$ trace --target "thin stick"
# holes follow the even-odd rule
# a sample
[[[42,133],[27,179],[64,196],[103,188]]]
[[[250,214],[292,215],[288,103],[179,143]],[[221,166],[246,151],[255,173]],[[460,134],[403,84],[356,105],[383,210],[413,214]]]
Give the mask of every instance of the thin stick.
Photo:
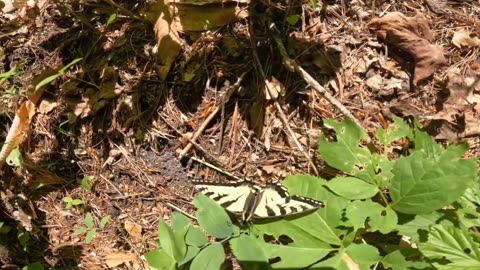
[[[265,83],[266,88],[270,96],[274,103],[279,116],[283,124],[292,138],[295,144],[298,149],[307,159],[309,164],[317,175],[319,173],[316,167],[313,163],[309,155],[305,152],[303,147],[296,137],[295,134],[291,128],[286,116],[284,113],[282,108],[278,101],[274,92],[270,87],[269,84]],[[258,69],[264,81],[268,80],[265,74],[257,53],[254,48],[253,53],[254,57],[257,63]]]
[[[242,74],[241,74],[237,81],[232,87],[228,89],[224,96],[222,98],[221,102],[214,110],[205,120],[201,125],[195,132],[191,138],[190,137],[190,141],[187,145],[179,154],[179,159],[183,159],[181,158],[191,149],[193,145],[192,142],[196,142],[198,138],[203,132],[210,122],[217,114],[217,113],[221,111],[222,106],[224,106],[229,100],[233,93],[239,89],[240,85],[241,82],[248,71],[246,71]]]
[[[198,220],[197,219],[196,217],[189,214],[178,207],[168,202],[165,202],[163,203],[175,210],[185,215],[194,220]]]

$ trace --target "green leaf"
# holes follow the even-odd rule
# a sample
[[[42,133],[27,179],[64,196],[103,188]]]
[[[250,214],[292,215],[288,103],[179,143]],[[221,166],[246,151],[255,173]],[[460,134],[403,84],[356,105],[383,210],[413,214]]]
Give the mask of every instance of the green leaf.
[[[184,241],[185,233],[187,232],[174,233],[172,229],[168,226],[162,218],[160,218],[158,228],[158,237],[162,248],[169,256],[173,257],[177,261],[182,260],[186,252],[186,245]],[[189,228],[184,228],[187,229]]]
[[[93,221],[93,217],[91,213],[89,212],[88,212],[85,217],[84,222],[88,229],[89,228],[93,228],[94,224]]]
[[[186,244],[189,245],[193,246],[202,247],[208,244],[208,240],[202,230],[197,227],[191,226],[188,230],[185,240]]]
[[[429,134],[423,131],[421,131],[419,122],[415,120],[414,141],[414,147],[415,151],[421,151],[425,153],[426,153],[428,158],[431,159],[437,160],[440,155],[444,152],[444,149],[438,144],[435,141]]]
[[[384,145],[388,145],[394,141],[395,141],[401,138],[408,137],[412,137],[413,135],[412,131],[408,124],[401,118],[396,117],[391,125],[386,129],[381,128],[377,129],[376,135],[380,143]]]
[[[195,246],[187,246],[187,250],[185,255],[183,259],[182,260],[178,262],[178,266],[181,266],[189,262],[199,253],[201,249],[199,247]]]
[[[457,224],[458,217],[452,211],[438,210],[433,212],[425,214],[416,215],[412,215],[400,214],[398,224],[396,228],[401,235],[407,236],[411,238],[413,242],[418,243],[427,241],[428,229],[430,225],[435,224],[443,224],[447,226]]]
[[[84,203],[81,199],[75,199],[71,201],[71,204],[75,206],[80,205]]]
[[[74,235],[79,235],[83,234],[89,230],[89,228],[83,227],[80,228],[75,230],[74,231]]]
[[[357,177],[369,183],[375,184],[378,186],[383,186],[385,177],[381,177],[375,172],[379,172],[378,168],[375,168],[378,166],[369,150],[360,146],[360,141],[367,136],[364,130],[359,127],[351,120],[345,120],[341,122],[337,122],[331,119],[325,119],[324,123],[326,127],[335,129],[336,135],[336,142],[328,141],[324,135],[321,135],[319,139],[319,152],[327,164],[346,173]],[[386,169],[379,171],[387,171]]]
[[[16,167],[21,167],[23,163],[23,157],[18,147],[17,147],[13,149],[7,157],[6,162],[9,166]]]
[[[473,240],[469,233],[453,226],[435,225],[430,227],[428,241],[419,245],[419,248],[422,253],[430,259],[446,259],[450,261],[452,266],[457,267],[456,269],[465,269],[463,268],[479,269],[480,265],[480,251],[479,244]]]
[[[401,158],[397,161],[393,169],[394,176],[390,190],[394,208],[401,212],[411,214],[418,214],[431,212],[450,204],[461,197],[467,188],[473,184],[473,180],[476,178],[476,159],[460,159],[457,149],[444,152],[448,159],[438,155],[436,160],[432,159],[422,151],[417,151],[407,157]],[[455,159],[453,154],[458,155]]]
[[[297,24],[301,17],[300,16],[295,14],[295,15],[286,16],[288,17],[286,19],[289,24],[293,26]]]
[[[44,79],[38,83],[35,87],[35,91],[48,84],[64,74],[66,70],[78,62],[82,60],[82,58],[78,58],[76,59],[75,59],[57,72],[57,74],[50,76]]]
[[[111,215],[106,215],[108,216],[103,217],[100,222],[99,227],[103,229],[109,221],[111,217]]]
[[[171,225],[174,232],[184,230],[185,228],[186,227],[191,225],[190,220],[186,216],[179,212],[175,212],[177,211],[173,212],[171,219]]]
[[[107,26],[111,24],[116,21],[117,17],[117,15],[118,14],[114,13],[110,15],[108,20],[106,24]]]
[[[94,229],[90,229],[92,230],[89,230],[86,236],[85,241],[87,244],[91,242],[94,238],[96,234],[96,230]]]
[[[393,270],[415,269],[423,269],[427,268],[431,269],[431,267],[428,263],[419,261],[407,261],[405,256],[403,255],[401,251],[397,250],[388,254],[384,257],[381,260],[382,265],[386,268],[390,268]]]
[[[20,62],[9,70],[9,71],[2,73],[0,73],[0,85],[4,83],[6,80],[15,75],[19,72],[19,70],[28,62],[25,60],[23,60]]]
[[[92,190],[90,182],[95,178],[92,176],[84,176],[82,180],[81,179],[81,184],[83,188],[87,191],[91,192]]]
[[[310,247],[298,247],[292,246],[278,245],[266,243],[260,243],[260,246],[263,248],[264,252],[268,258],[280,258],[280,261],[274,263],[270,266],[275,269],[303,269],[325,257],[331,252],[335,250],[328,245],[322,245]]]
[[[233,234],[233,225],[229,217],[224,208],[211,199],[206,196],[202,195],[197,195],[194,200],[194,204],[197,209],[196,214],[198,221],[199,225],[209,234],[217,238],[221,239],[229,237]]]
[[[63,201],[67,203],[70,203],[74,200],[70,197],[65,197],[64,196]]]
[[[221,269],[222,266],[225,259],[225,253],[223,248],[220,243],[215,243],[208,246],[200,251],[200,252],[193,260],[190,267],[190,270],[200,270],[213,269],[211,270]]]
[[[330,258],[324,261],[318,263],[312,266],[311,269],[334,269],[339,270],[362,269],[371,269],[370,266],[376,263],[381,259],[376,248],[367,244],[352,244],[345,248],[341,248],[337,254]]]
[[[22,268],[22,270],[43,270],[45,269],[43,264],[39,262],[35,262],[35,263],[30,264]]]
[[[158,250],[153,250],[144,254],[145,257],[150,267],[150,269],[155,270],[176,270],[176,266],[175,268],[176,263],[174,259],[163,250],[161,249],[156,249]]]
[[[357,178],[351,177],[337,177],[327,182],[327,187],[331,190],[336,194],[345,198],[353,200],[356,199],[365,199],[373,197],[379,191],[377,187],[364,181]]]
[[[397,224],[398,219],[396,213],[390,208],[386,208],[379,204],[371,201],[370,199],[366,201],[355,201],[348,205],[345,212],[346,217],[351,221],[354,227],[354,230],[358,230],[360,228],[364,228],[365,222],[367,218],[369,219],[370,231],[375,231],[377,230],[385,234],[390,232],[394,230]]]
[[[230,246],[234,255],[245,268],[250,270],[261,269],[268,269],[268,258],[264,252],[258,241],[254,238],[250,236],[245,235],[241,235],[238,237],[230,240]]]

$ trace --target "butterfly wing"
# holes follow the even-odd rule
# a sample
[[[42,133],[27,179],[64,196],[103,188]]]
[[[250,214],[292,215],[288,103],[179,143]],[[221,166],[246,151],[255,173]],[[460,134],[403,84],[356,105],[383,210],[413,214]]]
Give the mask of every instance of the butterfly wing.
[[[252,208],[256,197],[257,191],[249,181],[238,181],[226,183],[219,182],[199,181],[194,180],[193,182],[196,188],[203,194],[209,197],[226,209],[226,210],[235,214],[244,216],[247,208]]]
[[[324,203],[323,202],[300,196],[290,196],[285,187],[278,183],[271,183],[266,186],[258,197],[258,201],[257,206],[253,214],[254,217],[259,218],[265,218],[286,216],[300,213],[324,207]]]

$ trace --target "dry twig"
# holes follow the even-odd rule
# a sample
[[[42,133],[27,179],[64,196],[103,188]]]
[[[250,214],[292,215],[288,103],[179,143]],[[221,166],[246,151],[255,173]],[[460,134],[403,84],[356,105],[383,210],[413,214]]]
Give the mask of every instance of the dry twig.
[[[233,86],[229,88],[222,98],[221,102],[214,110],[205,120],[201,125],[195,132],[190,139],[188,144],[187,145],[179,154],[179,159],[182,159],[185,154],[190,150],[197,139],[203,132],[213,118],[220,112],[222,107],[228,102],[233,93],[239,89],[240,85],[241,82],[248,71],[246,71],[242,74],[241,74],[237,81]]]

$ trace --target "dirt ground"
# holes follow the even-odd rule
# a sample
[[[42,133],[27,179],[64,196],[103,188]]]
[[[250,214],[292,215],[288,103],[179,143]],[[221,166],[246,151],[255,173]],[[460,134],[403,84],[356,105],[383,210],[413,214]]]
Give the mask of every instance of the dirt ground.
[[[20,145],[23,161],[22,167],[4,166],[1,172],[0,221],[11,230],[0,234],[0,269],[18,269],[35,261],[57,269],[144,269],[143,253],[156,248],[158,218],[168,219],[173,210],[193,214],[192,199],[195,193],[189,180],[199,178],[221,181],[226,177],[188,158],[178,159],[180,150],[191,148],[186,154],[198,157],[240,177],[246,176],[259,182],[281,179],[289,174],[308,173],[330,178],[337,172],[326,166],[317,154],[317,138],[323,131],[322,118],[354,118],[371,134],[379,127],[385,127],[396,116],[409,120],[416,118],[435,138],[446,142],[467,140],[471,147],[469,154],[479,156],[478,84],[480,69],[480,1],[319,1],[315,8],[310,1],[241,1],[232,4],[248,11],[248,15],[207,31],[179,31],[179,52],[156,57],[155,46],[162,33],[154,30],[154,21],[143,19],[142,15],[148,4],[142,1],[44,1],[20,1],[12,11],[0,13],[0,74],[22,64],[17,73],[0,85],[0,141],[4,142],[20,104],[37,93],[36,112]],[[92,214],[95,225],[106,215],[112,216],[105,228],[97,228],[93,242],[86,244],[85,234],[75,235],[74,231],[82,226],[87,212]],[[77,58],[83,59],[41,90],[41,94],[32,90],[37,83]],[[283,65],[287,53],[314,81]],[[314,86],[318,83],[343,107],[336,106]],[[401,13],[393,22],[374,20],[393,12]],[[65,197],[82,200],[82,204],[66,209]],[[81,183],[84,177],[91,177],[91,192]],[[30,236],[23,244],[18,239],[19,232]],[[126,262],[113,267],[115,258]],[[209,4],[209,8],[222,8],[217,4]],[[283,55],[280,43],[287,48]]]

